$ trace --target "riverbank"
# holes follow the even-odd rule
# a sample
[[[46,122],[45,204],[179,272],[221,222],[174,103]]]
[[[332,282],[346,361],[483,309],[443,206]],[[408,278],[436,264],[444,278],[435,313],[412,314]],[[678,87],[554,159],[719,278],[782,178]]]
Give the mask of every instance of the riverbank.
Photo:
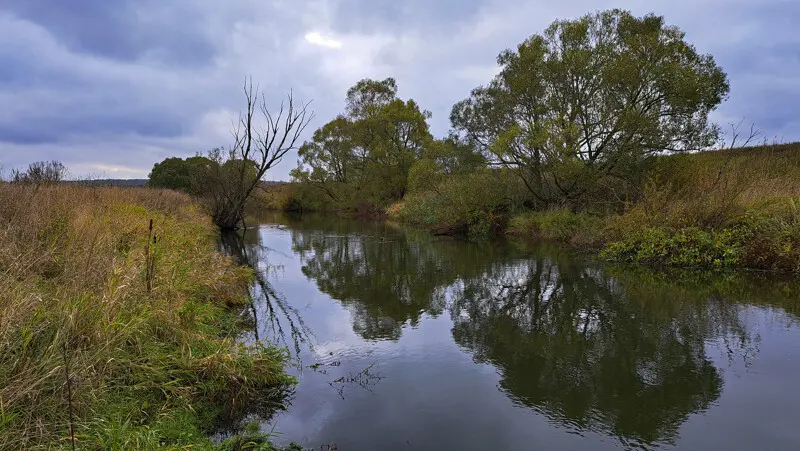
[[[296,381],[283,371],[289,356],[282,350],[267,345],[243,346],[237,339],[248,318],[241,313],[249,302],[248,287],[253,275],[216,250],[216,233],[209,220],[196,209],[188,196],[166,190],[78,186],[74,185],[32,186],[0,183],[0,419],[0,449],[71,449],[73,441],[78,449],[242,449],[270,447],[267,438],[250,428],[246,434],[218,446],[207,438],[212,431],[240,432],[248,415],[268,416]]]
[[[474,239],[484,239],[493,235],[508,234],[535,240],[556,241],[608,261],[699,268],[742,268],[800,273],[800,143],[655,157],[645,166],[637,185],[622,185],[613,180],[598,182],[597,192],[581,205],[542,208],[512,170],[481,168],[465,173],[437,174],[384,210],[389,219],[423,228],[435,234],[468,236]],[[260,206],[275,210],[298,211],[335,210],[336,203],[312,185],[285,183],[273,188],[257,202]]]
[[[638,200],[619,213],[606,215],[576,214],[566,210],[521,213],[511,217],[506,232],[510,234],[558,241],[579,249],[594,251],[602,260],[671,266],[709,268],[741,268],[800,273],[800,144],[710,152],[698,154],[661,157],[651,168]]]

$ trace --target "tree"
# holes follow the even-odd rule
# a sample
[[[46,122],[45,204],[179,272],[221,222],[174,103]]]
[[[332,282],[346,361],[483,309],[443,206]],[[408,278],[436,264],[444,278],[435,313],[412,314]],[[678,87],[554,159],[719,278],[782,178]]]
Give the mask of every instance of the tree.
[[[359,163],[363,170],[359,188],[371,194],[376,203],[383,204],[401,199],[406,194],[408,174],[413,163],[421,157],[424,150],[433,140],[427,123],[430,113],[419,109],[418,105],[412,100],[406,101],[395,99],[376,110],[376,114],[357,120],[354,124],[354,138],[356,154],[360,156]]]
[[[206,209],[217,226],[223,231],[236,230],[243,224],[245,204],[260,183],[267,171],[279,163],[290,150],[296,149],[296,144],[300,136],[314,115],[308,108],[309,103],[295,105],[293,94],[289,93],[286,101],[282,102],[276,115],[269,111],[265,97],[250,81],[245,82],[243,89],[246,102],[246,106],[232,132],[234,143],[228,150],[215,149],[209,153],[209,158],[216,163],[208,168],[203,177],[205,182],[202,197]]]
[[[394,79],[388,78],[382,81],[362,80],[348,90],[346,101],[346,112],[316,131],[311,141],[304,144],[299,151],[300,161],[297,169],[292,172],[293,178],[317,186],[334,200],[343,201],[341,192],[348,194],[358,193],[359,201],[369,203],[373,206],[383,206],[387,203],[401,199],[408,189],[408,174],[411,167],[433,140],[427,123],[430,113],[421,110],[413,100],[405,101],[396,97],[397,87]]]
[[[450,136],[446,138],[434,140],[425,148],[421,158],[414,163],[409,170],[408,187],[408,192],[422,192],[430,190],[438,191],[437,187],[447,178],[453,176],[462,176],[473,173],[487,166],[486,158],[471,143],[461,140],[455,136]]]
[[[430,147],[426,150],[424,157],[434,160],[445,174],[464,174],[473,172],[478,169],[486,167],[487,160],[474,143],[460,139],[458,136],[452,135],[444,139],[434,141]]]
[[[369,79],[363,79],[347,90],[346,99],[346,112],[349,117],[355,119],[360,119],[377,116],[382,108],[386,106],[395,100],[398,88],[394,78],[387,78],[381,81]]]
[[[67,168],[59,161],[53,160],[51,161],[40,161],[29,164],[27,170],[23,172],[13,169],[11,175],[12,182],[19,183],[43,184],[60,182],[67,176]]]
[[[708,116],[725,98],[729,90],[727,77],[710,55],[701,55],[684,38],[684,33],[676,27],[665,25],[663,17],[650,14],[638,19],[625,11],[615,9],[585,16],[576,20],[555,22],[541,35],[533,35],[514,50],[503,51],[498,58],[501,71],[488,86],[474,89],[470,98],[455,105],[450,116],[455,130],[478,144],[494,163],[515,169],[530,191],[545,204],[561,203],[573,205],[593,189],[598,181],[605,178],[631,180],[647,158],[655,154],[708,148],[718,140],[719,128],[709,123]]]
[[[147,186],[158,188],[164,188],[178,190],[197,195],[201,194],[203,183],[202,176],[216,163],[207,157],[198,155],[184,159],[175,157],[166,159],[159,163],[156,163],[148,177]]]
[[[337,193],[337,185],[346,184],[355,176],[355,158],[351,136],[352,122],[344,116],[340,116],[316,130],[311,141],[304,143],[298,151],[299,167],[291,172],[293,178],[306,182],[322,190],[332,199],[338,201],[341,195]]]

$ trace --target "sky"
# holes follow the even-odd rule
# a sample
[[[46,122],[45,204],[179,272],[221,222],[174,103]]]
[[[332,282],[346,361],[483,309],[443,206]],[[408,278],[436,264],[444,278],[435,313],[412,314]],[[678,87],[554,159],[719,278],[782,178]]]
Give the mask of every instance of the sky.
[[[488,82],[497,71],[496,54],[545,29],[553,20],[575,18],[601,9],[624,8],[638,15],[654,12],[686,32],[686,38],[702,53],[711,53],[730,77],[731,96],[712,116],[719,124],[737,123],[754,124],[766,137],[785,142],[800,141],[800,32],[800,0],[405,0],[112,0],[1,0],[0,11],[0,163],[6,172],[34,161],[58,159],[68,167],[73,177],[144,178],[155,163],[171,156],[184,157],[230,143],[231,123],[242,106],[242,82],[247,75],[257,82],[273,106],[291,89],[298,100],[310,101],[316,115],[304,137],[343,111],[346,89],[362,78],[396,78],[401,98],[412,98],[432,113],[431,129],[435,136],[447,135],[451,105],[468,96],[471,89]],[[296,153],[291,153],[266,176],[271,180],[289,180],[288,172],[297,165]]]

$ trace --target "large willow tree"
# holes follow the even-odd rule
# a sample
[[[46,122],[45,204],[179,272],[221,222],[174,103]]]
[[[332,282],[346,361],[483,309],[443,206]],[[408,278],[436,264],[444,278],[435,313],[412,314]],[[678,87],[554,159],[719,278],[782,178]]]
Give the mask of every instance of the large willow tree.
[[[652,15],[637,18],[622,9],[589,14],[576,20],[555,21],[542,35],[533,35],[514,50],[503,51],[497,59],[502,71],[488,85],[473,89],[471,97],[455,105],[451,114],[452,126],[466,138],[477,143],[495,163],[515,169],[531,192],[545,205],[563,204],[575,207],[598,196],[611,197],[605,190],[630,184],[648,157],[666,151],[684,151],[707,148],[717,142],[720,130],[709,121],[709,114],[726,98],[729,88],[726,75],[710,55],[702,55],[688,42],[680,29],[665,24],[663,17]]]

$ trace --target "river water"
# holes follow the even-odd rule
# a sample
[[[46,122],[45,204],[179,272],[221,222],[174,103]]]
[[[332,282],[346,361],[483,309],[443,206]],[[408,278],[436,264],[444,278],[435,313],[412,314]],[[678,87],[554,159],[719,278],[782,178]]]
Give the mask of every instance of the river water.
[[[274,431],[276,443],[296,442],[311,449],[334,443],[338,450],[578,450],[645,449],[800,450],[800,291],[791,279],[755,274],[714,274],[695,271],[664,271],[600,265],[553,246],[507,242],[471,243],[385,224],[316,216],[297,218],[274,216],[227,244],[227,249],[257,268],[255,327],[248,340],[271,340],[287,346],[297,364],[292,370],[300,382],[287,407],[262,428]]]

